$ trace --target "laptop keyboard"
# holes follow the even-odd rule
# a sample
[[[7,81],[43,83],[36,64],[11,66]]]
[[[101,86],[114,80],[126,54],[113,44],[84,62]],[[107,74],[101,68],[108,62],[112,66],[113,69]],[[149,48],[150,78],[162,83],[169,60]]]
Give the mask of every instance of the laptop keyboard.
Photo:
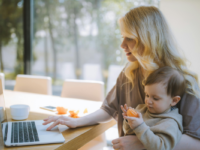
[[[11,143],[19,143],[30,142],[34,142],[39,141],[39,139],[35,123],[36,122],[33,121],[29,122],[13,122],[12,124],[11,139]]]

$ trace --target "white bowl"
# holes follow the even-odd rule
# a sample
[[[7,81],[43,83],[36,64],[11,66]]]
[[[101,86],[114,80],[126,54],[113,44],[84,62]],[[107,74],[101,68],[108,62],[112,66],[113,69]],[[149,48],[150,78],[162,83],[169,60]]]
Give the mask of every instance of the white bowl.
[[[12,119],[17,120],[22,120],[27,119],[29,114],[30,108],[28,105],[20,104],[16,104],[18,105],[11,105],[10,108]]]

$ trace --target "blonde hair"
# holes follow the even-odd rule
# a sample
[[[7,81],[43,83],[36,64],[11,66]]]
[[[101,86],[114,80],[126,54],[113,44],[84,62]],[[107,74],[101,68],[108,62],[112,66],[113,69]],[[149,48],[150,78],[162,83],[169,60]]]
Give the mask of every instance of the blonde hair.
[[[122,17],[119,21],[120,26],[122,35],[129,38],[133,39],[136,43],[134,47],[131,51],[134,56],[136,57],[137,61],[128,63],[125,69],[125,74],[134,87],[134,77],[135,79],[134,73],[140,66],[149,74],[155,70],[161,67],[165,66],[169,66],[176,69],[180,71],[184,74],[184,78],[186,79],[186,88],[187,86],[186,92],[200,98],[200,95],[197,75],[188,70],[185,63],[186,59],[183,58],[178,51],[176,44],[168,25],[163,15],[159,9],[153,6],[140,6],[132,9]],[[138,50],[142,48],[143,50],[142,54],[138,53]]]

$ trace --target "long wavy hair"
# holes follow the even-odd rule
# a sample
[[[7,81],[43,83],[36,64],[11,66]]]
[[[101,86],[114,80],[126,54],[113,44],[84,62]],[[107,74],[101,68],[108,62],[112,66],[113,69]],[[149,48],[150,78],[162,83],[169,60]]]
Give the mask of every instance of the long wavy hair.
[[[135,79],[134,72],[139,68],[137,67],[142,67],[147,73],[147,75],[159,68],[163,66],[169,66],[175,68],[183,73],[186,81],[186,85],[187,89],[186,92],[200,98],[200,92],[198,84],[198,79],[197,75],[188,70],[186,66],[186,59],[179,54],[178,48],[167,23],[163,15],[159,9],[153,6],[141,6],[132,9],[128,12],[120,19],[119,18],[119,23],[122,35],[126,37],[130,38],[136,41],[135,47],[131,50],[132,54],[136,57],[137,61],[128,63],[125,69],[125,74],[126,76],[132,84],[132,88],[134,85],[134,77]],[[138,53],[142,46],[143,53]]]

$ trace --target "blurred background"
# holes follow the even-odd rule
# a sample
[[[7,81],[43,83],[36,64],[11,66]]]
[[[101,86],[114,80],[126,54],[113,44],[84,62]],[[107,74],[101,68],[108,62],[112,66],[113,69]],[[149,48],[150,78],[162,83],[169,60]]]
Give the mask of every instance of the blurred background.
[[[116,78],[126,61],[125,55],[120,47],[121,41],[121,36],[117,20],[133,7],[141,5],[151,4],[159,7],[159,0],[30,0],[26,1],[20,0],[0,0],[0,71],[5,74],[5,88],[12,90],[15,84],[15,79],[17,74],[27,74],[49,76],[53,78],[53,95],[61,95],[62,84],[64,79],[86,79],[103,81],[105,84],[105,91],[109,91],[114,84]],[[110,76],[116,76],[112,78],[112,81],[108,81],[109,68],[114,71]],[[107,86],[107,81],[111,84]]]

